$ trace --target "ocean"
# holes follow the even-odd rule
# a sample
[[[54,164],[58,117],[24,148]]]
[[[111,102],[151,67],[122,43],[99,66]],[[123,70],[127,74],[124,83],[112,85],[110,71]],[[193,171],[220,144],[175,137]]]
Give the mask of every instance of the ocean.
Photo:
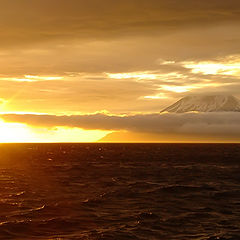
[[[40,239],[121,240],[135,239],[140,240],[225,240],[235,240],[240,239],[240,144],[97,144],[0,144],[0,239],[21,239],[25,240]]]

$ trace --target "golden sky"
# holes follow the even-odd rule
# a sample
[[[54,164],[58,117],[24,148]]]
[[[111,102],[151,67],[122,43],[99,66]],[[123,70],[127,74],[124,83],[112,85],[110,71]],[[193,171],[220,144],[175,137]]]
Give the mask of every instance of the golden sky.
[[[144,136],[155,134],[159,128],[166,129],[166,123],[160,119],[155,125],[154,129],[145,129],[144,125],[135,124],[139,118],[144,118],[144,124],[152,124],[152,119],[149,115],[157,113],[180,98],[189,94],[225,93],[240,97],[240,2],[236,0],[204,0],[200,1],[190,0],[80,0],[0,0],[0,110],[3,120],[0,124],[1,135],[0,142],[90,141],[96,141],[113,132],[121,133],[130,132],[135,140],[144,141]],[[234,122],[230,131],[223,123],[220,128],[214,127],[203,135],[201,139],[208,139],[211,134],[219,134],[221,141],[237,138],[233,133],[240,132],[240,126]],[[191,128],[186,127],[186,131],[175,132],[163,131],[161,139],[168,139],[165,134],[187,136]],[[197,139],[199,132],[190,133],[195,137],[185,139]],[[208,116],[204,116],[202,124],[207,123]],[[237,118],[235,116],[225,116],[231,120]],[[192,122],[187,115],[187,123]],[[223,132],[216,130],[225,128]],[[159,138],[152,137],[153,141]],[[178,121],[176,116],[173,121]],[[117,124],[111,124],[116,120]],[[111,127],[105,127],[109,123]]]

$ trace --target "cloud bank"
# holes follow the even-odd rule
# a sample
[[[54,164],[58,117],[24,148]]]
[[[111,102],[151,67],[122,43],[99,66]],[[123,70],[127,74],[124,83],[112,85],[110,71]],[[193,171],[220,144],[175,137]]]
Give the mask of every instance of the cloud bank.
[[[53,128],[59,126],[74,128],[75,127],[90,130],[99,130],[122,131],[122,130],[147,134],[156,134],[184,136],[187,135],[201,138],[205,137],[206,139],[219,137],[226,140],[236,139],[240,140],[240,113],[236,112],[222,112],[200,113],[196,113],[192,113],[174,114],[175,113],[152,114],[143,114],[128,116],[122,116],[101,114],[87,115],[58,116],[54,115],[16,114],[4,114],[0,116],[4,120],[10,122],[18,122],[23,123],[37,127],[44,127]]]

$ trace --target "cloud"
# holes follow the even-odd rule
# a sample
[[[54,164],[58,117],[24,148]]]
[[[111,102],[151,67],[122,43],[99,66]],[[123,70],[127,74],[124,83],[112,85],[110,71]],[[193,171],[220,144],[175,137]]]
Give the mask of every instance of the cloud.
[[[0,11],[1,21],[5,27],[0,35],[0,39],[1,46],[15,44],[27,44],[31,42],[47,41],[51,39],[86,38],[101,38],[140,34],[147,33],[156,32],[164,34],[167,31],[175,30],[178,28],[190,27],[198,25],[212,24],[218,22],[239,21],[239,14],[238,10],[240,6],[239,1],[235,0],[213,0],[209,1],[205,0],[198,2],[190,0],[183,0],[179,1],[175,0],[123,0],[119,1],[105,0],[90,0],[86,2],[85,0],[37,0],[30,2],[27,0],[1,0],[1,6]]]
[[[236,112],[212,112],[210,113],[190,113],[176,114],[172,113],[154,114],[143,114],[128,116],[122,116],[101,114],[85,115],[60,116],[52,115],[16,114],[5,114],[1,115],[2,119],[8,122],[18,122],[28,124],[37,127],[46,127],[53,128],[57,126],[63,126],[73,128],[73,127],[82,128],[88,130],[98,130],[121,131],[138,132],[148,134],[158,134],[184,136],[189,135],[197,137],[203,137],[207,138],[214,137],[220,137],[226,140],[231,139],[240,139],[240,113]]]
[[[112,72],[97,72],[93,73],[85,72],[67,72],[62,75],[33,75],[35,74],[8,76],[10,75],[0,75],[0,96],[9,101],[0,112],[9,111],[14,112],[18,111],[31,112],[45,112],[55,114],[70,114],[89,113],[104,110],[117,114],[122,113],[134,113],[141,112],[149,113],[159,111],[183,96],[191,94],[225,93],[234,95],[240,98],[239,91],[240,87],[239,82],[239,75],[231,75],[215,74],[193,73],[191,69],[184,67],[185,62],[179,61],[168,61],[158,60],[157,65],[158,69],[153,69],[146,71]],[[222,59],[216,59],[209,64],[218,62],[220,66],[228,65],[230,57]],[[239,55],[235,55],[234,64],[240,59]],[[199,62],[193,63],[197,65]]]
[[[160,110],[184,95],[188,92],[194,93],[219,92],[226,92],[239,96],[239,76],[234,75],[212,74],[204,74],[204,71],[193,71],[201,63],[211,63],[220,62],[225,65],[230,64],[226,56],[239,56],[240,52],[239,42],[240,38],[239,26],[240,22],[239,8],[240,4],[239,0],[204,0],[200,1],[186,0],[123,0],[119,1],[109,0],[33,0],[0,0],[0,20],[2,28],[0,35],[0,97],[9,101],[0,110],[2,111],[43,112],[54,114],[75,114],[100,111],[105,109],[116,114],[121,113],[138,112],[147,113]],[[185,62],[192,63],[191,68],[186,66]]]

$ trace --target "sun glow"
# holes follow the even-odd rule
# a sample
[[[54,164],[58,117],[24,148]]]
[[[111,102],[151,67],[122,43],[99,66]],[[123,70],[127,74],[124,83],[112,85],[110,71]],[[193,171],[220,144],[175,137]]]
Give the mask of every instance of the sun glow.
[[[158,93],[160,94],[149,96],[144,96],[143,99],[151,99],[149,100],[156,99],[154,100],[159,99],[167,99],[168,98],[167,95],[166,95],[163,93]],[[141,97],[140,99],[142,99]]]
[[[0,121],[0,141],[1,143],[14,142],[27,142],[32,138],[30,129],[25,125],[24,124],[16,123],[8,123],[1,120]]]
[[[19,123],[11,123],[0,120],[0,143],[9,143],[44,142],[95,142],[102,138],[111,131],[91,130],[86,130],[78,128],[57,127],[53,128],[42,128],[29,126],[25,124]]]
[[[57,76],[37,76],[29,75],[25,75],[25,78],[30,79],[32,81],[38,81],[43,80],[41,81],[54,80],[61,80],[64,78],[60,76],[61,77]]]
[[[64,78],[65,77],[57,76],[38,76],[28,75],[24,75],[24,77],[0,77],[0,81],[7,81],[24,82],[31,82],[46,81],[59,80],[63,80]]]
[[[217,74],[224,75],[228,75],[239,76],[240,74],[240,63],[238,58],[238,61],[234,62],[213,62],[209,61],[195,62],[184,62],[184,67],[191,69],[192,72],[195,73],[202,73],[208,75],[208,74],[212,74],[216,75]]]
[[[221,85],[217,83],[213,83],[209,82],[211,83],[206,83],[196,84],[185,86],[173,86],[165,85],[161,85],[161,89],[163,89],[163,90],[172,92],[181,93],[187,92],[192,90],[197,89],[208,87],[208,88],[220,86]],[[227,85],[228,85],[228,83],[224,84]]]
[[[78,128],[58,127],[56,127],[52,129],[42,128],[34,128],[33,130],[35,134],[36,137],[34,142],[95,142],[102,138],[106,135],[112,131],[91,130],[86,130]]]
[[[156,72],[145,71],[141,72],[137,72],[119,73],[105,73],[108,78],[115,79],[125,79],[144,80],[155,80],[159,79],[170,82],[177,78],[185,78],[185,76],[183,74],[175,72],[166,73]]]
[[[129,73],[106,73],[106,74],[109,78],[116,79],[130,79],[147,80],[155,80],[157,78],[156,74],[151,73],[147,72],[133,72]]]

